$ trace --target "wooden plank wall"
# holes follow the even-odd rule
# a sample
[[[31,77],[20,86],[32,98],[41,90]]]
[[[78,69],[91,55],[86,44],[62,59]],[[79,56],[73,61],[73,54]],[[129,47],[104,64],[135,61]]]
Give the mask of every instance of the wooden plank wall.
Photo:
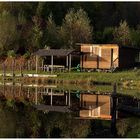
[[[86,53],[83,56],[83,68],[93,68],[97,69],[95,68],[106,69],[110,69],[111,65],[111,49],[113,49],[113,56],[112,60],[114,61],[115,60],[114,64],[115,64],[116,67],[118,67],[118,59],[117,59],[119,55],[118,50],[119,50],[119,46],[114,44],[97,45],[91,44],[84,44],[86,45],[81,45],[81,52]],[[81,67],[82,65],[82,58],[81,60]]]

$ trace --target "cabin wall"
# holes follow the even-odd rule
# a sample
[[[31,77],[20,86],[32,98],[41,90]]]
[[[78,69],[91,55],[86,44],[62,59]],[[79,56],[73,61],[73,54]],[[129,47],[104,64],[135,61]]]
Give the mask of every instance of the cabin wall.
[[[117,67],[118,67],[118,48],[120,48],[116,45],[111,44],[103,45],[96,45],[93,44],[89,45],[81,45],[81,52],[83,52],[83,60],[82,57],[80,63],[83,68],[90,68],[97,69],[95,68],[106,69],[110,69],[111,67],[111,59],[112,61],[114,66]],[[110,54],[113,53],[112,55]],[[112,60],[111,58],[112,56]]]
[[[119,48],[119,67],[122,68],[127,68],[134,67],[136,62],[136,56],[138,52],[139,54],[139,51],[135,49],[127,48]]]

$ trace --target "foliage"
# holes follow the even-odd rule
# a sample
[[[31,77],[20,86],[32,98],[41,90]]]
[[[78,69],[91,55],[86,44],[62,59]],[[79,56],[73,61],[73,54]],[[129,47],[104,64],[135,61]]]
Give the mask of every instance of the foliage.
[[[7,56],[10,57],[16,57],[16,55],[14,51],[15,50],[10,50],[7,52]]]
[[[45,31],[46,37],[45,35],[46,39],[46,43],[48,47],[49,45],[51,48],[55,48],[58,47],[56,48],[61,47],[57,44],[59,44],[58,39],[58,30],[56,25],[53,19],[53,15],[51,13],[48,18],[47,22],[46,33]]]
[[[10,12],[4,11],[0,14],[0,50],[2,51],[6,51],[12,49],[16,49],[15,47],[17,39],[18,39],[18,32],[16,28],[16,18],[9,13]]]
[[[113,43],[113,38],[114,40],[113,34],[114,28],[112,27],[106,27],[103,32],[103,42],[106,43]]]
[[[40,17],[34,16],[33,18],[33,22],[34,24],[32,28],[32,41],[31,39],[33,47],[32,49],[34,50],[37,50],[42,47],[41,45],[41,41],[43,34],[43,32],[41,28],[41,21]]]
[[[27,51],[24,55],[25,60],[26,59],[29,59],[31,55],[29,51]]]
[[[55,3],[47,2],[19,2],[21,3],[13,2],[1,2],[0,5],[0,55],[2,56],[6,55],[6,52],[10,50],[14,50],[16,54],[22,54],[22,55],[28,51],[31,53],[39,49],[44,47],[46,45],[52,48],[75,48],[75,43],[117,43],[121,45],[125,45],[135,47],[140,47],[140,38],[139,23],[140,19],[139,12],[140,3],[129,3],[107,2],[103,3],[95,2],[73,2],[75,3],[67,2],[53,2]],[[94,29],[94,35],[93,32],[93,27]]]
[[[61,41],[63,42],[63,45],[66,49],[66,47],[70,48],[74,48],[76,43],[89,43],[92,39],[92,27],[90,25],[90,21],[88,17],[86,12],[82,9],[80,9],[76,11],[74,9],[70,9],[72,10],[69,10],[64,19],[61,27],[60,30]]]
[[[138,29],[134,30],[136,29],[131,29],[131,33],[130,31],[131,37],[131,42],[132,46],[137,47],[139,46],[140,42],[140,32],[139,27]]]
[[[130,30],[128,25],[126,21],[121,22],[123,21],[121,21],[119,27],[116,27],[114,30],[114,34],[113,32],[114,37],[114,41],[119,44],[122,45],[126,46],[130,45],[131,38],[130,34]]]

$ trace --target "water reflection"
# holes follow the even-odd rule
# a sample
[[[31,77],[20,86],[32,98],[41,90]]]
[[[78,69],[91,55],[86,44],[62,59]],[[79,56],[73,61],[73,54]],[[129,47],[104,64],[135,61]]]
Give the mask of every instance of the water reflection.
[[[80,117],[93,118],[111,119],[111,110],[110,112],[111,108],[111,99],[110,95],[99,95],[85,94],[81,94],[80,97],[80,102],[81,106],[80,113]]]
[[[74,90],[59,88],[55,85],[31,85],[15,84],[5,84],[0,86],[0,125],[2,126],[0,130],[0,137],[67,137],[128,137],[138,137],[140,132],[140,121],[138,117],[140,110],[140,99],[128,96],[119,95],[115,96],[112,96],[112,91],[108,92],[107,91],[103,92],[95,90]],[[133,120],[135,120],[133,124],[129,123]],[[9,116],[6,119],[5,116]]]

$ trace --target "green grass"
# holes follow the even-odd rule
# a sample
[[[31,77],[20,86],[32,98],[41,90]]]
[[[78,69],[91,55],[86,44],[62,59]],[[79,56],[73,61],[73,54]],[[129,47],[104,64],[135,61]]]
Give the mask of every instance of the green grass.
[[[120,82],[130,80],[140,81],[140,75],[138,75],[136,71],[128,70],[130,71],[123,71],[111,73],[99,72],[76,72],[64,73],[60,73],[58,77],[57,78],[57,79],[70,80],[85,80],[89,81],[90,80],[98,82],[98,81],[101,82]]]
[[[56,74],[58,75],[55,79],[55,80],[59,81],[63,81],[63,83],[68,83],[87,84],[91,84],[95,82],[103,83],[101,82],[108,83],[117,83],[122,84],[127,87],[128,86],[140,86],[140,70],[135,70],[137,71],[131,70],[123,70],[125,71],[120,71],[112,73],[100,72],[67,72],[59,73],[55,72],[52,74]],[[34,74],[36,73],[35,70],[33,71],[23,71],[23,74]],[[51,73],[40,71],[39,70],[38,74],[49,74]],[[15,74],[20,74],[20,72],[19,71],[15,71]],[[1,71],[0,71],[1,74],[3,72]],[[10,70],[9,73],[11,73]],[[54,78],[52,78],[53,79],[54,81]]]

